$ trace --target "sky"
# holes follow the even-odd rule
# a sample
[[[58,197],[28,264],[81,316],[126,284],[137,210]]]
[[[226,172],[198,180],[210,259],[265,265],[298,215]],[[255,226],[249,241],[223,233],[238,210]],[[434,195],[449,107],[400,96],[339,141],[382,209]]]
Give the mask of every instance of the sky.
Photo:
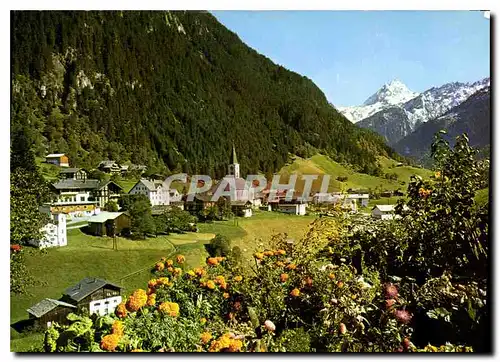
[[[330,102],[337,106],[360,105],[383,85],[393,79],[399,79],[413,91],[418,92],[450,82],[472,82],[490,76],[490,22],[482,12],[472,11],[212,11],[213,15],[223,24],[238,35],[242,41],[276,63],[311,79],[321,88]]]

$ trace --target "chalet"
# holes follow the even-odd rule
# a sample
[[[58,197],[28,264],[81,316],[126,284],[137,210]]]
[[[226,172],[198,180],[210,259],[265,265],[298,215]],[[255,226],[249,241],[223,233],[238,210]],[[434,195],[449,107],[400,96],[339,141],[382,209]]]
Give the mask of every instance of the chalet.
[[[119,185],[113,181],[109,181],[105,182],[100,182],[97,188],[93,192],[93,196],[98,202],[98,206],[104,207],[108,201],[118,202],[118,200],[121,196],[123,192],[123,188]]]
[[[363,207],[367,207],[368,206],[369,198],[369,194],[365,193],[361,194],[362,193],[351,193],[353,194],[348,194],[345,196],[345,200],[354,200]]]
[[[67,321],[66,316],[72,312],[76,312],[77,307],[76,306],[63,301],[46,298],[27,309],[30,320],[35,328],[39,327],[48,328],[55,322],[64,325]]]
[[[120,168],[120,172],[122,176],[128,175],[127,174],[128,172],[130,167],[129,165],[121,165]]]
[[[192,214],[196,214],[201,211],[208,208],[216,205],[216,202],[212,201],[212,195],[206,192],[205,193],[195,194],[192,201],[188,201],[189,195],[183,195],[184,203],[184,209]]]
[[[88,216],[95,214],[95,208],[102,207],[110,200],[117,201],[123,191],[122,187],[112,181],[102,182],[98,180],[90,179],[77,179],[67,178],[52,184],[53,189],[57,195],[57,200],[52,206],[60,206],[60,212],[64,212],[72,215],[77,214],[82,214]]]
[[[122,234],[126,234],[130,231],[131,223],[130,216],[123,212],[111,212],[103,211],[98,214],[93,216],[88,219],[88,227],[89,231],[92,235],[101,236],[111,236]]]
[[[230,203],[232,212],[237,216],[246,217],[251,217],[252,215],[252,202],[248,201],[231,201]]]
[[[67,246],[67,233],[66,220],[67,216],[63,213],[55,213],[53,214],[49,212],[50,220],[41,230],[43,236],[41,240],[33,240],[29,242],[32,245],[41,249],[49,247],[63,246]],[[48,212],[42,208],[40,211]]]
[[[372,208],[371,216],[375,218],[385,220],[394,218],[394,205],[377,205]]]
[[[140,179],[132,188],[129,192],[129,194],[134,195],[141,194],[146,196],[150,201],[152,206],[161,205],[169,205],[169,191],[171,191],[163,186],[163,181],[156,180]]]
[[[66,303],[76,306],[78,311],[85,309],[91,314],[107,315],[114,312],[118,304],[120,304],[122,300],[120,293],[121,291],[121,287],[115,284],[105,280],[91,277],[86,277],[77,284],[66,289],[63,296],[60,300]]]
[[[65,168],[60,171],[60,178],[63,179],[83,180],[83,181],[87,179],[87,173],[84,169],[78,168]]]
[[[117,174],[121,173],[121,168],[119,164],[114,161],[110,160],[105,160],[100,162],[97,168],[101,171],[105,173],[112,174]]]
[[[56,165],[62,167],[69,167],[69,161],[68,157],[64,154],[60,153],[62,154],[50,154],[46,156],[46,158],[45,162],[48,163]]]

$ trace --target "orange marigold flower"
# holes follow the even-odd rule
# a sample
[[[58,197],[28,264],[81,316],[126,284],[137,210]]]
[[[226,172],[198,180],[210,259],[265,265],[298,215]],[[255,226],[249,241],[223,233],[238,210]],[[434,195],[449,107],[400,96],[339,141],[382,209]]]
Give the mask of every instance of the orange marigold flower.
[[[227,299],[230,297],[229,293],[225,292],[224,291],[223,296],[226,300]]]
[[[335,278],[335,274],[333,273],[331,273],[328,275],[329,279],[334,280]]]
[[[441,172],[439,171],[437,171],[434,176],[436,177],[434,178],[440,178],[441,176]]]
[[[265,254],[260,252],[258,252],[254,254],[254,256],[255,258],[260,260],[264,258]]]
[[[282,249],[278,249],[277,252],[278,254],[283,256],[286,255],[286,251]]]
[[[296,288],[295,288],[291,291],[290,295],[294,297],[298,297],[300,294],[300,290]]]
[[[179,306],[177,303],[169,302],[164,302],[160,304],[159,308],[160,312],[166,313],[167,314],[172,317],[174,317],[178,316],[179,312]]]
[[[228,351],[231,352],[239,352],[241,349],[243,345],[242,341],[241,340],[231,339],[229,347],[228,346]]]
[[[288,274],[284,273],[283,272],[280,276],[280,280],[283,284],[284,283],[288,280],[289,277]]]
[[[205,281],[201,281],[203,282],[200,282],[200,287],[204,287],[203,288],[207,286],[207,283]]]
[[[151,279],[150,281],[149,279],[148,286],[150,288],[155,288],[156,284],[157,286],[158,280],[156,279]]]
[[[212,338],[212,335],[208,332],[204,332],[202,333],[200,338],[203,344],[207,344]]]
[[[181,275],[182,273],[182,269],[180,268],[174,268],[173,274],[174,273],[176,275]]]
[[[211,257],[207,259],[207,264],[212,265],[210,266],[215,266],[219,264],[219,263],[218,259],[214,257]]]
[[[219,263],[225,260],[225,257],[220,256],[216,256],[218,257],[215,257]]]
[[[124,332],[124,329],[123,322],[119,320],[115,320],[113,323],[112,328],[112,334],[118,335],[119,336],[123,336]]]
[[[142,289],[138,289],[130,296],[126,304],[127,309],[132,312],[134,312],[138,310],[145,305],[146,305],[147,299],[148,297],[146,292]]]
[[[339,288],[343,288],[344,284],[342,281],[338,281],[337,286]]]
[[[187,273],[187,275],[189,275],[191,277],[195,277],[196,274],[195,273],[193,270],[189,270]]]
[[[147,303],[145,303],[149,306],[154,306],[156,303],[156,294],[152,294],[148,295]]]
[[[167,269],[168,272],[173,273],[174,269],[172,266],[169,266]]]
[[[206,274],[206,270],[200,267],[196,268],[194,270],[197,276],[198,275],[200,277],[204,276]]]
[[[173,266],[173,262],[170,258],[168,261],[167,259],[166,265],[170,267],[171,266]]]
[[[228,289],[227,288],[227,284],[228,283],[224,282],[220,284],[220,288],[224,290]]]
[[[263,254],[266,256],[273,256],[274,254],[274,252],[269,250],[265,250]]]
[[[115,334],[108,334],[110,335],[105,335],[101,340],[101,341],[100,345],[101,349],[108,351],[114,351],[118,345],[120,338],[121,337]]]
[[[202,325],[206,324],[207,320],[206,318],[202,317],[200,320],[200,322]]]
[[[124,302],[122,302],[116,308],[115,313],[119,318],[123,318],[128,314],[126,306]]]
[[[297,264],[292,263],[288,265],[287,265],[286,269],[291,270],[295,270],[297,266],[295,265]]]
[[[158,285],[163,285],[168,286],[169,284],[169,278],[167,277],[162,277],[157,280],[157,285],[160,286]]]
[[[158,271],[163,271],[165,267],[163,263],[161,262],[159,262],[155,264],[155,269]]]
[[[213,288],[214,290],[216,286],[215,283],[211,280],[209,280],[206,284],[206,285],[208,288],[213,290]]]
[[[225,283],[225,277],[221,275],[217,276],[214,279],[216,284],[221,284]]]
[[[234,277],[234,281],[237,282],[241,282],[243,278],[241,275],[238,275]]]
[[[178,255],[176,258],[178,264],[183,264],[185,261],[185,257],[182,255]]]

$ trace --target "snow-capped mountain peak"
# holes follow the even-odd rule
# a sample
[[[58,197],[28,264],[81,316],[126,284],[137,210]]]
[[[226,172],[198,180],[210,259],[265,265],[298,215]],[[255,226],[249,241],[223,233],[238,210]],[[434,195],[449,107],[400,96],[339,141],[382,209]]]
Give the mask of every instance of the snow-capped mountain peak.
[[[395,106],[401,106],[406,102],[418,96],[419,94],[412,91],[402,82],[398,79],[395,79],[387,83],[386,83],[363,103],[361,106],[337,107],[337,108],[343,115],[354,123],[366,118],[382,110]]]
[[[395,79],[385,84],[375,93],[366,100],[362,105],[367,106],[372,105],[376,103],[380,103],[390,105],[395,105],[403,103],[419,95],[417,93],[413,92],[403,83],[399,79]]]

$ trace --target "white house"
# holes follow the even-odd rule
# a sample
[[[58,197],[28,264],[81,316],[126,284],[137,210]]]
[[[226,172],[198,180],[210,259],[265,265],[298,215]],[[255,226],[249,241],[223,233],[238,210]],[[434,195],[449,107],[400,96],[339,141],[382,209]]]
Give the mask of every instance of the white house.
[[[394,205],[377,205],[375,206],[374,206],[371,213],[372,217],[379,219],[385,220],[389,220],[394,218]]]
[[[306,213],[306,205],[308,204],[302,203],[291,203],[289,204],[277,204],[277,210],[280,212],[291,214],[300,215],[305,215]]]
[[[313,197],[313,203],[316,204],[322,204],[324,203],[329,204],[334,204],[340,201],[341,197],[340,195],[335,195],[328,193],[316,193]]]
[[[30,244],[41,249],[49,247],[63,246],[67,246],[67,232],[66,221],[67,215],[63,213],[50,214],[51,219],[41,230],[43,236],[41,240],[34,240],[30,242]]]
[[[366,207],[368,206],[369,198],[369,194],[347,194],[345,198],[347,200],[356,200],[361,206],[362,207]]]
[[[152,206],[161,205],[170,205],[170,190],[163,186],[163,181],[156,180],[152,181],[147,179],[140,179],[128,193],[134,195],[140,194],[144,195],[149,198]]]

